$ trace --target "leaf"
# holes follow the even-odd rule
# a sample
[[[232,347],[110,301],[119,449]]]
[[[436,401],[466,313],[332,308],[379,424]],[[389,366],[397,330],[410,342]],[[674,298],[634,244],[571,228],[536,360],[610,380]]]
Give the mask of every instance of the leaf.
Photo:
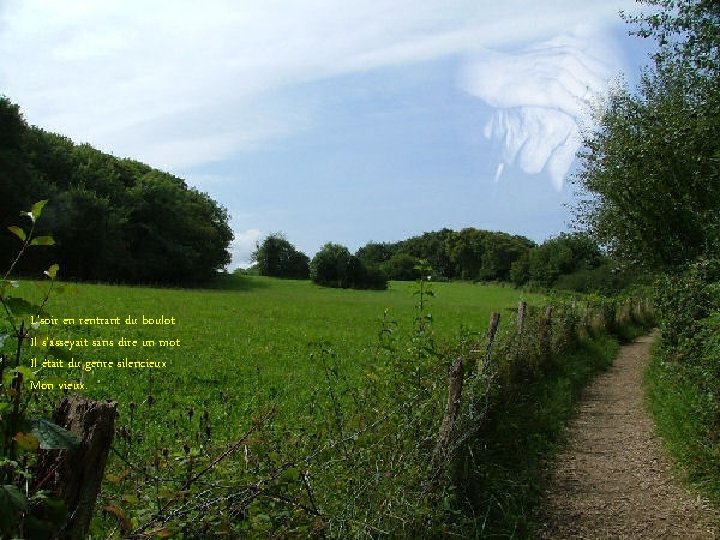
[[[50,236],[39,236],[32,239],[30,245],[39,246],[48,246],[55,245],[54,237]]]
[[[62,449],[69,450],[75,448],[82,443],[82,439],[73,433],[43,418],[34,418],[29,421],[31,429],[31,433],[37,437],[40,444],[40,448],[44,450]]]
[[[6,305],[14,316],[19,317],[33,315],[37,314],[40,306],[34,304],[23,298],[17,297],[5,298],[5,303]]]
[[[30,211],[30,215],[31,215],[33,220],[39,218],[46,203],[47,205],[48,199],[44,199],[37,202],[33,204]]]
[[[280,479],[287,482],[297,482],[300,477],[300,473],[298,469],[293,467],[294,468],[289,468],[285,470],[281,473]]]
[[[55,279],[56,275],[59,270],[59,265],[57,264],[52,264],[48,270],[44,271],[44,274],[51,278],[51,279]]]
[[[21,491],[14,485],[5,485],[0,488],[0,500],[3,504],[1,506],[11,506],[18,510],[25,510],[27,507],[27,502]]]
[[[24,450],[29,452],[33,452],[38,449],[39,445],[39,439],[31,433],[19,432],[15,435],[15,439],[19,447]]]
[[[20,239],[23,243],[26,239],[26,235],[25,231],[21,228],[16,226],[11,226],[7,228]]]
[[[23,374],[23,381],[25,382],[29,380],[33,380],[37,378],[36,377],[32,369],[28,366],[19,366],[14,369],[14,371]]]
[[[108,504],[102,507],[103,511],[104,511],[116,517],[122,533],[128,532],[133,526],[123,510],[117,506],[113,504]]]

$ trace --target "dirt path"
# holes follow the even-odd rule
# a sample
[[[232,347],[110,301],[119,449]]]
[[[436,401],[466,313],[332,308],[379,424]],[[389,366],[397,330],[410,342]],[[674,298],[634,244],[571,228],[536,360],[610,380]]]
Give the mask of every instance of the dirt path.
[[[541,520],[544,526],[538,537],[548,539],[659,539],[663,538],[696,539],[720,538],[719,520],[703,501],[684,490],[673,476],[659,439],[654,435],[653,424],[644,407],[642,379],[653,337],[645,337],[632,344],[622,347],[612,369],[597,378],[586,391],[578,416],[570,427],[568,448],[559,458],[552,473],[549,493]]]

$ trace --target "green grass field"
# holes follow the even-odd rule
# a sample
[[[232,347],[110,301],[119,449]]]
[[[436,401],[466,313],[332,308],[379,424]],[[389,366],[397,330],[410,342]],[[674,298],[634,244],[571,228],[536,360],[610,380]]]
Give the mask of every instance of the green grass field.
[[[144,470],[163,449],[169,449],[171,459],[183,459],[183,447],[200,456],[216,455],[251,426],[254,417],[276,406],[272,429],[277,433],[314,434],[322,438],[336,438],[331,392],[342,402],[343,415],[357,414],[358,423],[365,413],[353,413],[353,399],[365,400],[361,389],[378,385],[376,368],[388,354],[380,348],[378,334],[383,327],[392,329],[400,348],[412,347],[418,298],[416,283],[393,282],[387,291],[364,291],[321,288],[309,282],[244,276],[228,276],[206,289],[165,289],[85,284],[67,286],[62,294],[53,294],[46,310],[48,316],[75,319],[76,323],[41,326],[35,336],[49,334],[59,340],[113,340],[114,347],[81,346],[54,356],[84,361],[149,360],[168,363],[165,369],[105,368],[85,369],[46,368],[39,374],[44,382],[56,382],[55,390],[34,390],[41,404],[49,407],[64,395],[57,385],[61,380],[82,382],[87,398],[117,400],[119,415],[116,426],[129,431],[131,438],[117,436],[106,472],[109,482],[104,487],[101,505],[109,503],[132,510],[141,524],[164,497],[161,492],[145,491],[140,503],[133,494],[139,487]],[[469,333],[484,335],[492,311],[500,311],[507,324],[513,324],[519,299],[540,307],[548,300],[541,295],[528,295],[510,287],[464,283],[432,283],[433,296],[426,297],[426,313],[431,313],[433,334],[439,350],[450,349]],[[175,325],[111,325],[79,324],[82,318],[138,318],[175,318]],[[177,347],[119,347],[120,340],[180,340]],[[98,513],[95,531],[113,530],[116,518]],[[437,366],[437,380],[438,404],[445,399],[445,366]],[[24,365],[34,356],[43,360],[43,346],[32,346],[23,355]],[[22,283],[20,293],[31,298],[38,294],[31,283]],[[245,467],[242,456],[220,474],[233,475],[233,467]],[[139,467],[130,480],[120,480],[129,470]],[[212,439],[203,437],[206,424],[211,425]],[[410,360],[414,356],[400,349],[397,356]],[[306,450],[316,444],[312,438],[301,445]],[[433,431],[440,420],[430,418]],[[353,418],[345,416],[351,430]]]
[[[212,418],[221,419],[216,428],[229,437],[247,425],[252,411],[270,400],[278,404],[280,416],[296,414],[311,398],[312,390],[323,382],[324,371],[311,354],[319,349],[311,344],[323,342],[336,353],[341,372],[361,384],[368,365],[373,362],[384,312],[397,323],[396,333],[408,335],[414,323],[417,284],[394,281],[387,291],[363,291],[320,288],[308,282],[256,277],[230,277],[218,282],[213,289],[164,289],[85,284],[68,286],[65,293],[53,296],[46,311],[57,318],[125,317],[175,317],[176,325],[157,326],[139,325],[101,326],[94,325],[54,326],[52,331],[56,339],[115,340],[116,347],[81,347],[68,352],[77,360],[154,360],[167,362],[167,369],[141,369],[47,370],[42,374],[68,380],[83,380],[85,395],[99,399],[117,399],[122,415],[127,413],[129,402],[143,403],[152,394],[155,412],[146,421],[164,418],[169,411],[181,411],[188,407],[206,407]],[[427,311],[433,314],[433,327],[437,341],[449,343],[458,338],[462,326],[471,331],[484,332],[491,312],[499,310],[510,317],[519,299],[541,304],[542,296],[524,294],[510,287],[461,283],[433,283],[434,296],[428,299]],[[120,336],[132,340],[179,340],[178,347],[117,347]],[[61,391],[46,392],[57,397]]]

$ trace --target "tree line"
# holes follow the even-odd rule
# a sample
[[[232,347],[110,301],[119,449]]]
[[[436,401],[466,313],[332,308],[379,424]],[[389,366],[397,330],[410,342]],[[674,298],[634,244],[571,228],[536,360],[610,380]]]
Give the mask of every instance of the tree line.
[[[38,228],[54,237],[56,245],[42,254],[31,254],[24,262],[24,268],[35,268],[49,260],[59,263],[64,277],[69,279],[135,283],[191,283],[205,281],[231,261],[228,246],[234,235],[228,224],[228,212],[206,194],[188,186],[184,180],[134,160],[118,158],[100,151],[87,144],[74,144],[69,138],[26,124],[18,106],[0,95],[0,218],[3,230],[15,223],[19,209],[28,208],[35,200],[50,199]],[[17,239],[10,235],[0,235],[0,256],[9,267],[9,259],[17,250]]]
[[[540,287],[559,287],[587,292],[613,290],[623,286],[623,277],[615,271],[612,259],[605,255],[594,241],[586,234],[562,234],[538,245],[526,237],[471,228],[456,231],[446,228],[439,231],[429,232],[394,243],[369,242],[353,254],[347,247],[332,243],[326,243],[312,259],[300,251],[280,233],[271,234],[258,244],[253,256],[254,265],[251,272],[267,276],[300,279],[310,279],[321,285],[334,287],[383,289],[387,287],[388,280],[408,281],[418,279],[427,267],[431,268],[432,277],[437,280],[511,281],[518,286],[531,284]]]

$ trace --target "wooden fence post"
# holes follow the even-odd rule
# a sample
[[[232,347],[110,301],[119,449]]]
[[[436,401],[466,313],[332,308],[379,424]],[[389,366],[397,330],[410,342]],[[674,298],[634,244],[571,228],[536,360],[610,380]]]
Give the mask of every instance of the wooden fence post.
[[[518,305],[517,318],[517,323],[518,333],[521,335],[523,331],[525,323],[527,312],[527,303],[524,301],[520,301]]]
[[[500,313],[494,311],[491,316],[487,337],[485,358],[483,362],[477,366],[479,373],[483,370],[485,366],[489,365],[491,360],[492,350],[500,319]]]
[[[514,357],[509,374],[512,381],[520,372],[519,364],[521,353],[523,346],[524,329],[527,313],[527,303],[523,301],[518,302],[517,319],[517,325],[516,332],[514,336]]]
[[[116,402],[93,401],[77,395],[66,397],[55,410],[53,416],[54,423],[67,429],[82,439],[81,445],[73,450],[52,450],[44,451],[39,469],[40,478],[51,477],[49,487],[65,501],[69,516],[66,524],[58,538],[62,540],[82,540],[86,538],[104,473],[108,455],[113,438],[117,404]]]
[[[552,355],[552,313],[553,307],[550,305],[546,307],[540,323],[540,332],[541,330],[540,340],[541,358],[544,363],[549,361]]]
[[[463,385],[464,371],[462,358],[457,358],[454,362],[450,370],[448,384],[448,399],[444,415],[438,435],[431,463],[431,479],[426,485],[424,490],[427,494],[435,485],[438,478],[442,462],[450,458],[449,451],[452,440],[452,436],[460,407]]]

